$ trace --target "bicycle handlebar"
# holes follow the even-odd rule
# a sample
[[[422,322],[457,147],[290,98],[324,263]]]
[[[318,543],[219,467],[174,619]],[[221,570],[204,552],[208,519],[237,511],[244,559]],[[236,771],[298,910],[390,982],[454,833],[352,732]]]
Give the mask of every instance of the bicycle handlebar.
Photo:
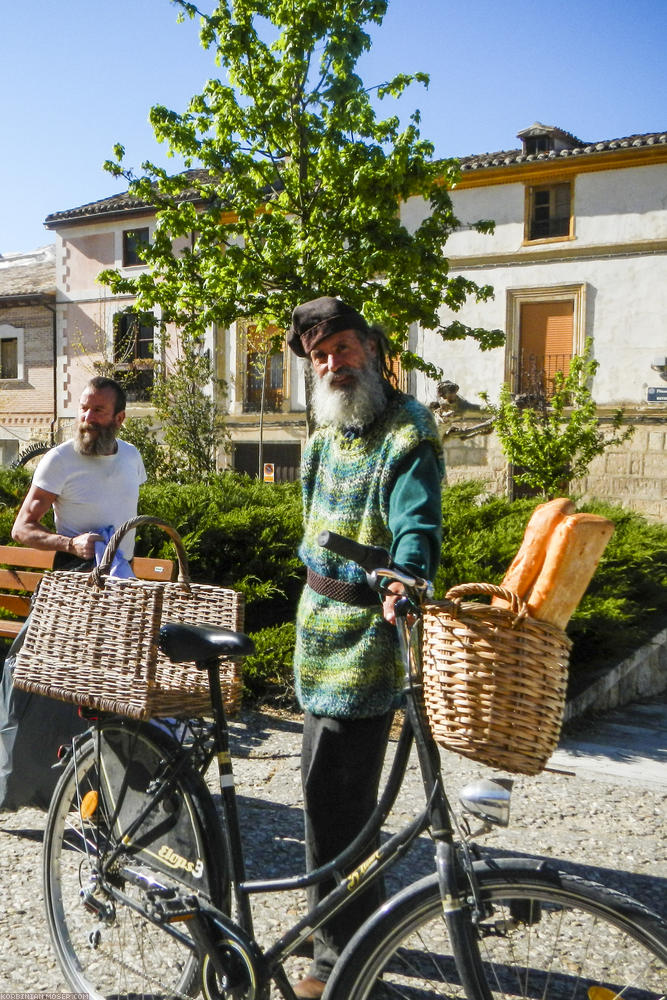
[[[349,538],[328,530],[322,530],[318,536],[318,544],[344,558],[357,563],[367,572],[371,572],[377,569],[394,567],[390,554],[383,548],[359,543]]]
[[[382,547],[362,544],[332,531],[325,529],[319,533],[317,541],[319,545],[350,561],[355,562],[363,568],[370,577],[369,582],[373,589],[378,589],[376,581],[378,575],[401,582],[407,588],[428,593],[431,586],[428,582],[394,563],[388,551]]]

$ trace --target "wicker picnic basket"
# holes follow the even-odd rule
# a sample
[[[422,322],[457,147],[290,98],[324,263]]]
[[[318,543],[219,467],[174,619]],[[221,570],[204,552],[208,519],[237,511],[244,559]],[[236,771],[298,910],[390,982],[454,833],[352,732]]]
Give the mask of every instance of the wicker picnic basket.
[[[243,597],[234,590],[190,582],[187,558],[181,538],[171,524],[150,516],[139,516],[121,525],[109,541],[100,564],[89,573],[58,571],[45,574],[35,596],[23,645],[17,656],[13,683],[19,688],[89,707],[141,719],[163,716],[186,717],[210,713],[211,707],[207,674],[192,663],[173,663],[157,647],[158,632],[163,622],[208,623],[238,631],[243,629]],[[132,529],[149,524],[161,527],[174,543],[178,557],[178,581],[172,582],[117,579],[108,575],[122,537]],[[220,669],[222,694],[227,711],[232,713],[240,707],[242,689],[239,664],[224,660]]]
[[[445,601],[428,603],[424,608],[422,657],[425,709],[435,740],[446,748],[484,764],[513,772],[533,775],[541,772],[557,745],[563,717],[571,642],[561,629],[529,617],[525,603],[509,590],[487,584],[470,583],[455,587],[447,592]],[[462,600],[473,595],[499,596],[509,603],[509,608]]]

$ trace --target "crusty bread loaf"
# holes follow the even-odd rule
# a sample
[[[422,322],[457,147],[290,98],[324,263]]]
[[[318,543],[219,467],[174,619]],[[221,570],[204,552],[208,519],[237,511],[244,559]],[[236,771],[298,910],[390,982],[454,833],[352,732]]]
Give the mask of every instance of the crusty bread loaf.
[[[568,516],[558,523],[552,533],[542,567],[527,599],[529,612],[534,617],[564,629],[588,586],[606,546],[614,531],[614,523],[598,515],[586,513],[576,513]]]
[[[506,573],[501,585],[521,597],[527,595],[542,568],[550,538],[556,526],[575,510],[574,504],[567,498],[557,498],[548,502],[538,505],[533,512],[527,524],[521,546]],[[492,605],[508,607],[507,602],[497,596],[492,599]]]

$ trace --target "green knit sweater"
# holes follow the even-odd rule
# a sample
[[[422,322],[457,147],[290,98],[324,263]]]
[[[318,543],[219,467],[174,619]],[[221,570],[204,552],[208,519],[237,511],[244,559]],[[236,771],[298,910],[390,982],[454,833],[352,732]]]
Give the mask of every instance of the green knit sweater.
[[[431,413],[414,399],[399,394],[389,402],[386,413],[360,436],[327,427],[318,430],[310,439],[301,465],[305,529],[299,555],[307,567],[322,575],[350,582],[365,582],[362,568],[318,546],[317,534],[326,527],[365,544],[382,545],[390,550],[396,562],[431,578],[437,569],[441,540],[440,487],[444,469],[440,439]],[[298,608],[295,659],[295,690],[301,706],[314,714],[334,717],[359,718],[381,715],[399,702],[401,671],[394,628],[383,620],[379,598],[377,607],[357,607],[317,594],[306,585]]]

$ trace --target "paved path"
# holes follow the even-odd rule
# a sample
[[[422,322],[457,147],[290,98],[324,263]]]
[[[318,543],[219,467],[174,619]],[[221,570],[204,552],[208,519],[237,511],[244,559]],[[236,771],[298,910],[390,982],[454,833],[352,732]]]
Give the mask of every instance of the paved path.
[[[633,732],[633,741],[622,753],[635,769],[633,781],[620,778],[612,766],[617,744],[595,743],[595,753],[608,763],[600,772],[588,768],[585,744],[606,738],[600,721],[568,736],[556,772],[547,771],[536,777],[515,777],[510,828],[495,831],[481,841],[488,854],[558,858],[564,867],[627,892],[667,916],[666,790],[664,783],[656,783],[642,761],[664,762],[665,739],[657,735],[640,759],[635,720],[624,728]],[[301,723],[299,716],[277,716],[267,713],[247,713],[232,725],[232,744],[249,878],[288,875],[303,869],[303,835],[299,766]],[[49,943],[45,924],[41,885],[41,841],[45,815],[36,809],[23,809],[14,813],[0,812],[0,885],[3,893],[0,911],[0,992],[50,993],[67,989]],[[258,938],[265,947],[290,925],[304,909],[302,895],[278,893],[253,905]],[[404,825],[424,803],[417,762],[412,758],[400,798],[386,825],[389,831]],[[433,869],[432,843],[421,837],[400,866],[388,873],[389,891]],[[489,769],[444,751],[441,758],[447,787],[455,803],[458,789],[472,779],[490,774]],[[307,960],[291,958],[287,973],[296,980],[306,973]]]
[[[649,703],[634,705],[612,711],[597,719],[580,720],[571,726],[551,760],[550,765],[572,771],[579,777],[599,778],[616,783],[631,783],[643,788],[667,791],[667,691]]]

